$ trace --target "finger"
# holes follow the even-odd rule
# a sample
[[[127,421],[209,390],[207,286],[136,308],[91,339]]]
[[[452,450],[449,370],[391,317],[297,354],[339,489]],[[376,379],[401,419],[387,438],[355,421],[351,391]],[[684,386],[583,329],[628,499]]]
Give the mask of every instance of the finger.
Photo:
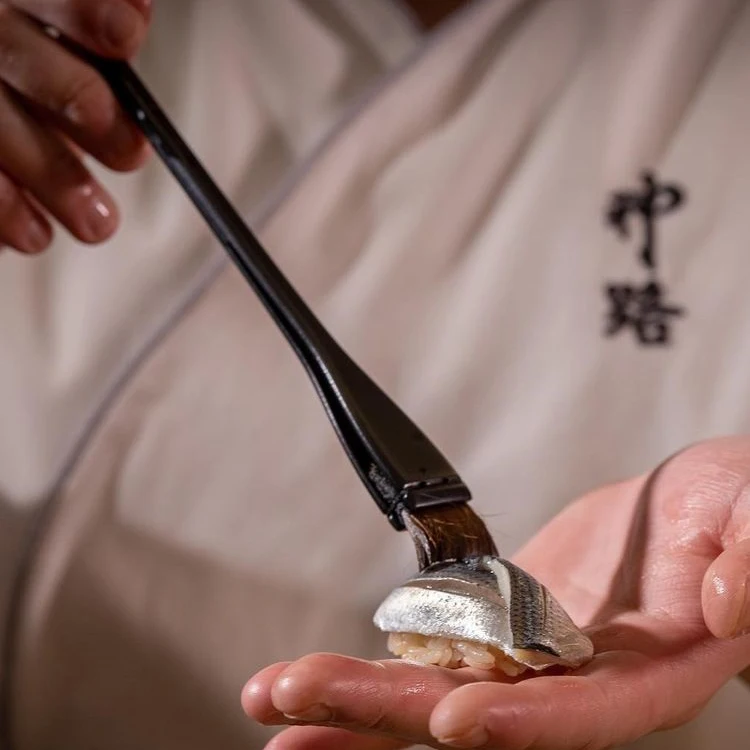
[[[265,750],[399,750],[408,747],[410,743],[386,738],[360,735],[346,730],[332,727],[298,726],[288,728],[272,739],[266,746]]]
[[[112,234],[118,224],[118,215],[114,202],[62,140],[53,133],[46,131],[5,91],[0,90],[0,132],[4,133],[0,146],[0,170],[26,190],[79,240],[90,243],[102,241]]]
[[[132,57],[143,42],[147,29],[150,7],[150,0],[13,0],[12,5],[46,24],[53,26],[66,36],[98,54],[125,59]],[[0,2],[0,26],[4,23],[8,10],[8,4]]]
[[[16,185],[0,172],[0,251],[4,244],[22,252],[32,254],[40,252],[48,246],[52,237],[52,230],[46,219],[33,205]]]
[[[97,129],[87,124],[79,124],[70,119],[49,112],[27,100],[24,104],[27,111],[41,123],[57,131],[70,150],[80,158],[88,154],[107,167],[115,171],[122,172],[133,171],[142,166],[150,152],[148,141],[142,133],[131,121],[127,115],[119,110],[119,106],[109,129]]]
[[[750,633],[750,598],[748,592],[748,579],[750,575],[750,539],[746,539],[724,550],[711,565],[704,576],[702,592],[702,605],[706,624],[712,634],[719,638],[731,638]]]
[[[377,737],[368,737],[355,734],[346,730],[331,727],[297,726],[288,729],[278,735],[266,746],[266,750],[338,750],[396,750],[407,745],[403,742]],[[281,662],[264,669],[248,682],[242,692],[242,707],[246,714],[265,724],[281,724],[286,720],[283,714],[274,707],[271,698],[271,686],[292,662]]]
[[[577,674],[565,676],[540,676],[515,685],[484,683],[460,687],[447,696],[436,707],[428,724],[432,738],[450,747],[487,747],[508,750],[575,750],[582,747],[595,750],[624,744],[653,731],[676,726],[694,717],[721,685],[730,677],[738,655],[716,649],[716,642],[704,642],[683,650],[678,656],[649,657],[630,651],[603,653]]]
[[[0,78],[26,100],[40,109],[42,116],[49,118],[68,135],[107,166],[116,169],[129,169],[139,165],[145,152],[145,139],[119,108],[114,96],[105,82],[94,70],[43,33],[41,29],[20,12],[10,10],[6,15],[5,22],[0,24]]]
[[[270,693],[270,701],[285,723],[300,722],[319,724],[331,723],[360,731],[372,732],[413,741],[426,735],[430,713],[437,702],[456,687],[478,679],[488,679],[498,675],[480,670],[463,669],[457,670],[409,664],[398,660],[390,660],[373,662],[331,654],[313,654],[292,663],[279,673],[261,673],[256,690],[264,694]]]
[[[613,706],[609,704],[610,692],[591,677],[563,676],[552,677],[543,676],[512,686],[480,683],[457,689],[436,707],[429,724],[430,733],[438,741],[450,747],[470,748],[481,747],[501,747],[507,750],[526,748],[559,750],[583,747],[599,748],[607,746],[601,731],[601,717],[606,716],[607,726],[613,722]],[[633,696],[627,696],[623,685],[617,683],[620,690],[620,700],[628,704],[634,722],[642,722],[644,716],[650,716],[650,707],[644,700],[639,707],[632,705]],[[614,679],[614,670],[608,670],[609,679]]]
[[[513,556],[513,562],[536,577],[558,599],[565,602],[566,611],[578,625],[590,623],[610,593],[611,578],[621,561],[623,552],[622,528],[628,528],[642,482],[641,478],[597,489],[569,504],[545,526]],[[606,508],[607,524],[599,523],[603,508]],[[595,568],[600,574],[593,576],[588,573]],[[565,565],[560,565],[560,560],[565,560]],[[554,555],[548,552],[554,548]]]
[[[263,724],[274,725],[285,723],[283,714],[274,706],[271,696],[271,689],[276,680],[292,662],[280,662],[265,668],[252,677],[243,688],[241,699],[241,704],[244,712],[250,717]]]

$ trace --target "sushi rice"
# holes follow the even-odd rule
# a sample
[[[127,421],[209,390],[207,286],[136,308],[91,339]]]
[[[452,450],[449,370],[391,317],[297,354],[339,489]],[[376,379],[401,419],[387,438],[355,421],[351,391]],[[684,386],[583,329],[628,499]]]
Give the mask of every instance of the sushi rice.
[[[433,637],[410,633],[388,633],[387,647],[390,652],[406,661],[426,665],[436,665],[449,668],[469,667],[486,670],[500,669],[509,676],[516,676],[522,673],[526,668],[493,646],[472,641],[453,639],[445,637]]]

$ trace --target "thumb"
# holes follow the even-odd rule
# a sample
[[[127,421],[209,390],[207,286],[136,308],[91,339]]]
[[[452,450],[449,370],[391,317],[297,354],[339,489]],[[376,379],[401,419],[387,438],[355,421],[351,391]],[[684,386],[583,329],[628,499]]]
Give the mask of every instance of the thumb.
[[[748,585],[750,577],[750,538],[746,538],[725,549],[709,567],[703,579],[702,592],[702,605],[705,622],[711,633],[718,638],[733,638],[750,632],[750,598],[748,594]]]

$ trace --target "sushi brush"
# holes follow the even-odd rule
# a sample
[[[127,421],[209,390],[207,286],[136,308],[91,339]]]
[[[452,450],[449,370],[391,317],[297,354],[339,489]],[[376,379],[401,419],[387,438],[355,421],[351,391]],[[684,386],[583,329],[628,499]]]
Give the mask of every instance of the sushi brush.
[[[454,468],[424,433],[342,349],[291,285],[170,122],[167,116],[129,64],[81,52],[106,80],[126,113],[133,119],[194,204],[287,339],[307,371],[342,444],[362,482],[395,529],[408,529],[414,539],[421,568],[443,560],[495,553],[495,546],[483,522],[466,504],[472,496]]]
[[[136,73],[127,63],[103,58],[78,50],[105,78],[125,112],[131,116],[199,212],[288,341],[307,372],[342,445],[364,486],[395,530],[407,530],[415,544],[420,572],[415,578],[393,591],[376,612],[374,623],[394,639],[412,638],[411,645],[395,644],[392,649],[408,658],[432,643],[430,661],[448,666],[487,662],[491,653],[494,665],[510,671],[528,667],[538,669],[551,664],[578,665],[591,657],[591,644],[539,582],[500,557],[486,525],[468,505],[472,494],[455,469],[424,433],[349,356],[322,325],[194,155]],[[442,644],[439,656],[434,642]]]

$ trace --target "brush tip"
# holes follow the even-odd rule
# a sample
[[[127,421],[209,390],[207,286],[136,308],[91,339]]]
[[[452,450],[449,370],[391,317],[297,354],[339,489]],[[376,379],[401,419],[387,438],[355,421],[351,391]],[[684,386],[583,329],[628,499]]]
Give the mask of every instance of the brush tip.
[[[420,570],[442,563],[457,561],[488,555],[497,556],[498,552],[495,544],[485,524],[467,503],[461,502],[412,511],[404,510],[402,514],[402,520],[413,541],[418,559]]]

